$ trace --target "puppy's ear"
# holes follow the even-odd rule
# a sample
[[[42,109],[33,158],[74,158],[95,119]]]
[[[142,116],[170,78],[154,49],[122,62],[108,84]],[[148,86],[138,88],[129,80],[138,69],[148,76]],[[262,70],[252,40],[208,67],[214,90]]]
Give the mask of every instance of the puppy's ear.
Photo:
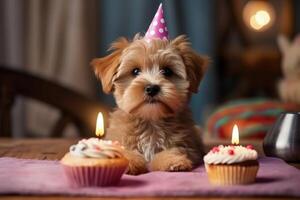
[[[103,90],[106,94],[112,92],[113,88],[113,78],[117,71],[117,69],[120,63],[120,57],[122,53],[122,52],[129,44],[128,40],[126,38],[122,37],[113,43],[109,49],[109,51],[113,51],[111,54],[105,57],[101,58],[96,58],[92,60],[91,64],[94,70],[96,76],[100,79],[102,84]]]
[[[181,56],[186,67],[187,77],[190,83],[190,85],[189,90],[194,93],[197,93],[200,82],[206,70],[208,62],[208,58],[204,56],[202,56],[198,54],[192,49],[190,44],[186,36],[182,35],[174,39],[171,43],[179,52]]]

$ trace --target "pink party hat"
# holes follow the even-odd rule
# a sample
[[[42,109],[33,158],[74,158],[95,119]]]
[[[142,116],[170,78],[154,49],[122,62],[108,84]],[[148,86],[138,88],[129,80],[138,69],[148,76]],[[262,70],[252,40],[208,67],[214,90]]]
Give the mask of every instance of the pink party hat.
[[[145,35],[145,39],[149,42],[153,39],[155,38],[158,39],[163,39],[167,40],[168,38],[168,31],[162,8],[162,4],[160,4],[158,9],[147,31]]]

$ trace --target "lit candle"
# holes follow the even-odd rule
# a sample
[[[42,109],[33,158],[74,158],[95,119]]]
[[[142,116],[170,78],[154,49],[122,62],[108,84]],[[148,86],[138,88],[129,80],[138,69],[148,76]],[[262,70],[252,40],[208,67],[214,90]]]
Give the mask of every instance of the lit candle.
[[[103,114],[100,112],[99,112],[97,117],[96,128],[95,132],[96,136],[101,137],[104,135],[104,123]]]
[[[234,145],[238,145],[239,143],[239,133],[238,126],[235,124],[233,128],[232,135],[231,143]]]

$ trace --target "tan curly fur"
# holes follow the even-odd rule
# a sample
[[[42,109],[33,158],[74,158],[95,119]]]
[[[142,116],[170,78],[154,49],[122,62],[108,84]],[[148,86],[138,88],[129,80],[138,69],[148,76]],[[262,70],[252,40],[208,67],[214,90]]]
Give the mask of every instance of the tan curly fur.
[[[101,80],[104,92],[109,93],[113,93],[118,107],[111,115],[105,138],[120,141],[126,148],[125,156],[129,159],[129,174],[138,174],[146,172],[148,164],[150,170],[169,171],[185,171],[190,170],[202,161],[203,149],[199,129],[197,129],[193,120],[188,104],[191,94],[197,92],[198,87],[204,73],[207,59],[197,54],[190,46],[190,44],[185,36],[180,36],[173,40],[154,40],[149,43],[137,34],[133,41],[129,41],[125,38],[121,38],[112,44],[112,53],[106,57],[93,59],[92,63],[96,76]],[[145,87],[150,84],[160,85],[160,91],[156,96],[152,97],[145,95]],[[167,77],[162,74],[162,70],[167,67],[173,71],[172,75]],[[140,68],[140,74],[135,76],[131,72],[136,68]]]

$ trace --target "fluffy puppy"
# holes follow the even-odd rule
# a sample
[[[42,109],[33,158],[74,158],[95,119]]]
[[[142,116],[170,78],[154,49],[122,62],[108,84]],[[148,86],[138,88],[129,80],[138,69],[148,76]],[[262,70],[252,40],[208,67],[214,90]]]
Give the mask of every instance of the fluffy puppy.
[[[101,81],[104,93],[113,93],[118,107],[111,115],[105,138],[108,139],[117,140],[124,145],[126,150],[125,156],[130,160],[128,174],[138,174],[147,172],[147,165],[151,171],[188,171],[201,162],[203,154],[203,149],[199,130],[195,125],[188,107],[188,103],[192,93],[196,93],[200,82],[204,73],[207,59],[197,54],[191,47],[185,36],[180,36],[173,40],[152,40],[150,43],[138,35],[131,42],[122,37],[112,44],[110,49],[112,53],[106,57],[94,59],[91,63],[96,75]]]

